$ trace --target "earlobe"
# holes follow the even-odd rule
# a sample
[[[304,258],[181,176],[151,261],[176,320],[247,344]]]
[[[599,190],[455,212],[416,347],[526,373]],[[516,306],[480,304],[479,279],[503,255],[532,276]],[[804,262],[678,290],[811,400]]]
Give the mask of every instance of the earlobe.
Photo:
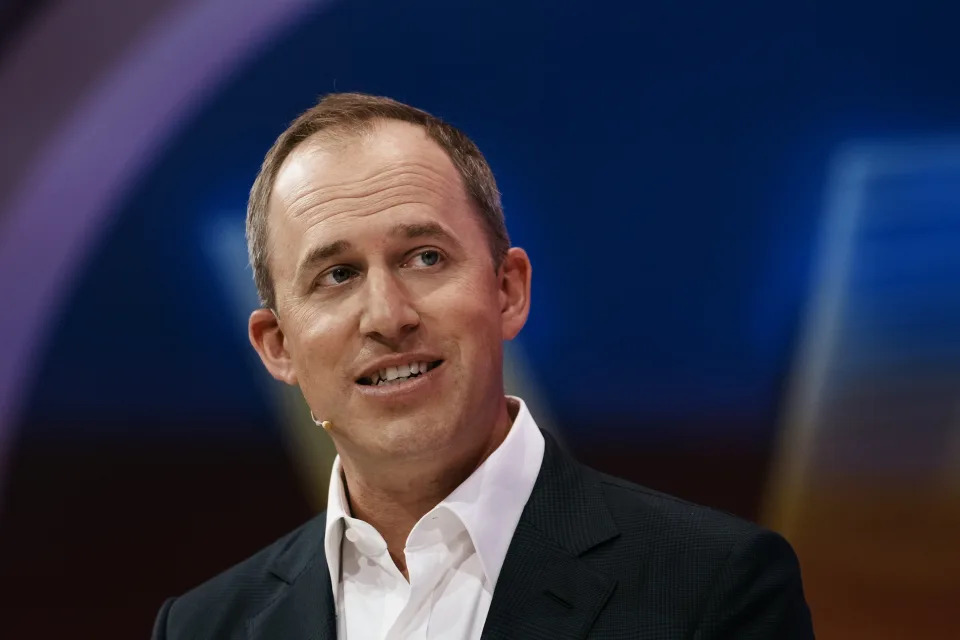
[[[511,340],[516,337],[525,324],[529,312],[532,269],[529,258],[523,249],[516,247],[511,247],[507,252],[500,269],[500,289],[502,336],[504,340]]]
[[[271,376],[290,385],[296,385],[297,381],[292,361],[286,347],[284,335],[277,316],[273,310],[261,308],[252,312],[248,324],[248,335],[251,343]]]

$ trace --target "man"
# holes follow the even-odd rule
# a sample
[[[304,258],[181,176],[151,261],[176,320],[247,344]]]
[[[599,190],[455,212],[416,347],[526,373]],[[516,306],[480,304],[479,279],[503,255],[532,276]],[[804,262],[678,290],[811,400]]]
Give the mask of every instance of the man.
[[[796,558],[783,538],[742,521],[578,466],[538,429],[522,400],[503,396],[502,341],[514,338],[525,324],[530,304],[531,264],[524,250],[510,246],[493,174],[476,146],[458,130],[421,111],[388,99],[356,94],[328,95],[292,123],[269,151],[250,194],[247,224],[251,260],[263,307],[251,314],[248,335],[267,369],[277,380],[299,386],[317,424],[328,430],[339,454],[332,473],[327,511],[259,553],[194,590],[163,605],[155,624],[154,639],[474,638],[813,638]]]

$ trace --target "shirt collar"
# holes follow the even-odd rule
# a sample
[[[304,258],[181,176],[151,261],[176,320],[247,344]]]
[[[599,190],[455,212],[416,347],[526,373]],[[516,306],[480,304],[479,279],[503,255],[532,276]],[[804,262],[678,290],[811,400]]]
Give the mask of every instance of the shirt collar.
[[[524,507],[531,493],[542,464],[544,449],[544,439],[523,400],[509,395],[508,400],[519,404],[516,417],[504,441],[473,473],[432,511],[445,508],[457,516],[467,531],[476,550],[487,579],[492,587],[496,585],[509,545]],[[325,553],[331,577],[333,593],[337,594],[340,578],[340,552],[345,518],[350,517],[342,476],[342,469],[338,455],[334,462],[329,485],[325,534]]]
[[[524,507],[531,493],[542,464],[544,449],[544,439],[522,399],[509,397],[520,405],[512,426],[503,442],[464,482],[436,507],[445,507],[457,515],[467,530],[477,552],[487,578],[492,587],[496,585],[509,545]]]
[[[324,544],[326,558],[330,575],[335,603],[337,599],[338,587],[340,581],[341,547],[345,524],[345,519],[349,515],[342,475],[342,468],[339,456],[335,456],[329,484],[326,517]]]

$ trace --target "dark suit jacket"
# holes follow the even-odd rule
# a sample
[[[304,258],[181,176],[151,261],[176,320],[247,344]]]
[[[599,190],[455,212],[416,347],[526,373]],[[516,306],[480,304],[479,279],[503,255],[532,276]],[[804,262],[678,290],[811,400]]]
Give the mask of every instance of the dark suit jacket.
[[[542,468],[512,540],[494,592],[483,632],[483,639],[679,639],[702,640],[718,638],[795,640],[813,638],[810,615],[804,598],[797,559],[788,543],[780,536],[726,514],[691,504],[600,473],[575,463],[548,436]],[[153,631],[153,640],[333,640],[336,636],[335,610],[324,552],[324,513],[245,561],[182,596],[163,603]]]

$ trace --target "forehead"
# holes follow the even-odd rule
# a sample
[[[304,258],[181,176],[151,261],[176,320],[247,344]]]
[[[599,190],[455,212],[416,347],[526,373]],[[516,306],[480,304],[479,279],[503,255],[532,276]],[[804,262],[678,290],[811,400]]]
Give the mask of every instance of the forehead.
[[[322,132],[298,146],[288,157],[278,172],[271,195],[270,212],[271,222],[300,218],[310,213],[336,214],[372,204],[364,201],[375,194],[382,198],[405,196],[409,199],[438,200],[466,200],[467,196],[459,173],[444,150],[428,136],[422,127],[401,121],[385,120],[373,123],[367,132],[356,134]]]
[[[366,134],[321,136],[306,141],[291,153],[278,172],[269,204],[267,229],[268,259],[278,286],[296,276],[297,268],[316,247],[339,243],[380,245],[390,236],[389,230],[398,224],[413,225],[436,224],[463,247],[485,247],[484,231],[459,174],[446,152],[418,126],[400,121],[382,121],[374,124]]]
[[[435,225],[471,254],[485,252],[485,232],[459,173],[444,150],[428,136],[422,127],[393,120],[376,122],[367,133],[356,135],[319,136],[303,143],[288,157],[278,173],[269,204],[267,232],[268,258],[275,285],[282,288],[303,271],[302,266],[317,248],[346,243],[356,246],[381,246],[397,234],[389,232],[399,224],[411,226]]]

